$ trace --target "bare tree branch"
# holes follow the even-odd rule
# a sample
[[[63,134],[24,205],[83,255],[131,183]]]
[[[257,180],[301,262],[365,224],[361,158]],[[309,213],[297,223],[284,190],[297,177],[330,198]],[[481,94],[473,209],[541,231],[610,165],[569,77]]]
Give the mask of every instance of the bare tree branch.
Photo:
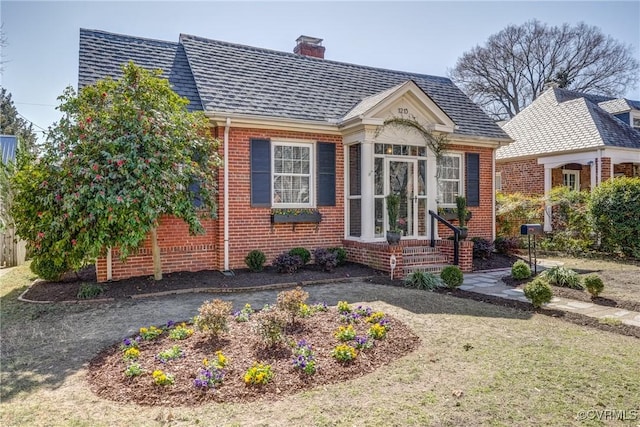
[[[489,37],[483,46],[476,46],[461,56],[449,76],[467,95],[484,108],[487,113],[498,120],[513,117],[543,92],[546,83],[552,81],[570,89],[611,96],[618,96],[637,83],[639,63],[634,57],[632,48],[602,33],[599,28],[582,23],[572,27],[567,24],[560,26],[550,26],[533,19],[519,26],[512,25]]]

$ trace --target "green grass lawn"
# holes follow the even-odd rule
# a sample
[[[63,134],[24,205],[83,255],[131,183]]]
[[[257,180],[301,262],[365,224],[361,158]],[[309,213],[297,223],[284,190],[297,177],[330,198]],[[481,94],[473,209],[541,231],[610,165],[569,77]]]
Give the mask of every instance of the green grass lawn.
[[[392,315],[407,324],[423,340],[420,349],[369,375],[339,384],[324,386],[279,400],[242,403],[210,404],[198,407],[142,407],[103,400],[91,393],[85,379],[86,363],[99,349],[119,340],[109,335],[109,316],[125,316],[155,301],[90,305],[28,305],[14,300],[31,278],[27,268],[21,267],[0,278],[2,351],[0,422],[3,426],[164,426],[223,425],[412,426],[498,426],[639,425],[640,418],[618,421],[580,420],[581,410],[595,418],[605,410],[622,411],[630,418],[640,410],[640,340],[571,324],[554,318],[428,292],[397,288],[398,297],[391,301],[373,301],[366,304]],[[87,339],[88,330],[105,330],[104,339]]]

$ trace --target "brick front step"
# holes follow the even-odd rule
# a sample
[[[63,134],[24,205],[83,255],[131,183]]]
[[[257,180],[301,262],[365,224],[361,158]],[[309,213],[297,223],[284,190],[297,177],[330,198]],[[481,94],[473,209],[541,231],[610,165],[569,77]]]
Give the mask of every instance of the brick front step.
[[[449,265],[448,258],[440,252],[437,248],[433,248],[429,246],[409,246],[403,248],[403,277],[417,271],[423,272],[438,273],[445,267]]]

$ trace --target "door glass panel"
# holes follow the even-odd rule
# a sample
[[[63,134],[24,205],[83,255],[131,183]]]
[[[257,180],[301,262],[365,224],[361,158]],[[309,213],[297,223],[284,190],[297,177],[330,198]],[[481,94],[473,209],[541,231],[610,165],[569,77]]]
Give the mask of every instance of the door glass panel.
[[[400,201],[398,222],[397,226],[402,230],[404,236],[412,236],[415,234],[414,213],[414,183],[415,179],[414,162],[400,161],[390,160],[388,164],[389,166],[389,193],[400,195]]]

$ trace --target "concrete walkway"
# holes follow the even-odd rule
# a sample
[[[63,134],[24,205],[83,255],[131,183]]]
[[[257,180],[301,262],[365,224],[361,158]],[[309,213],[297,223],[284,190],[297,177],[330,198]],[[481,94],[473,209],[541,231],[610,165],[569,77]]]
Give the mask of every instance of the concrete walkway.
[[[463,283],[459,289],[463,290],[497,297],[525,302],[529,302],[521,289],[512,288],[499,279],[511,273],[509,268],[486,272],[465,274]],[[553,297],[552,301],[544,306],[550,308],[577,313],[600,319],[606,318],[617,319],[625,324],[640,327],[640,313],[614,307],[610,307],[588,302],[573,300],[561,297]]]

